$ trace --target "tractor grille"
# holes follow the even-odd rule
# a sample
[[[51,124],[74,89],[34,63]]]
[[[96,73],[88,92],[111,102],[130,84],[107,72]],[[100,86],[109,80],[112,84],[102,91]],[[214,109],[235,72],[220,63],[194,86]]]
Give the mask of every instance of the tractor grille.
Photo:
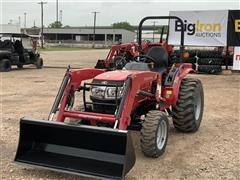
[[[93,112],[103,113],[108,114],[114,114],[118,107],[121,101],[121,98],[117,96],[117,93],[115,93],[116,95],[110,99],[108,98],[104,98],[96,97],[92,95],[90,95],[90,98],[91,102],[87,102],[86,99],[85,95],[85,91],[83,91],[83,100],[85,108],[90,105],[92,108]],[[111,88],[116,88],[116,92],[118,92],[118,89],[123,86],[123,82],[117,82],[97,81],[93,81],[93,83],[84,83],[84,88],[82,89],[90,89],[93,87],[100,87],[104,89]]]

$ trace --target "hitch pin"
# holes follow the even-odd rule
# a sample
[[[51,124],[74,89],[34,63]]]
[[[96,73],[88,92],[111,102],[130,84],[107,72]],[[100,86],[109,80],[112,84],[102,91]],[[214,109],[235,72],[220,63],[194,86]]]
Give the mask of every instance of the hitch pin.
[[[118,124],[118,120],[116,120],[114,124],[114,129],[116,129]]]

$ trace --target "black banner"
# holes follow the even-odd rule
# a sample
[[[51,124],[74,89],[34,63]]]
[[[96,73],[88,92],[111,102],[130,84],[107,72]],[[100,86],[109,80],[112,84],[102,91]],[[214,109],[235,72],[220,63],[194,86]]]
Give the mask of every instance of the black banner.
[[[240,46],[240,10],[229,10],[228,18],[228,22],[227,39],[227,45],[230,46]]]

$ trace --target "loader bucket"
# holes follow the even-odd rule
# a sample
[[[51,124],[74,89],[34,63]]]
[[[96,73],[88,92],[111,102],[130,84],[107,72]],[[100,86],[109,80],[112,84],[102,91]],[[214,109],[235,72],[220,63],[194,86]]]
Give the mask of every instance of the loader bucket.
[[[81,125],[69,125],[57,122],[40,120],[33,120],[22,118],[20,121],[20,134],[18,147],[15,159],[15,162],[22,163],[45,168],[52,170],[91,177],[96,177],[99,179],[124,179],[125,174],[132,168],[135,162],[135,154],[129,132],[107,128]]]

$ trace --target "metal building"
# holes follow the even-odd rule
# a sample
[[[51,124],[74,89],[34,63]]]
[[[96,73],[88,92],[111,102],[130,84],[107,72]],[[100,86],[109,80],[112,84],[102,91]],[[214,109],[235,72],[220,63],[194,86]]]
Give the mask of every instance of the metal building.
[[[47,28],[43,30],[44,37],[45,41],[52,42],[77,42],[81,43],[88,42],[93,40],[93,29],[91,28],[84,28],[73,27],[69,28],[55,28],[57,29],[51,28]],[[108,43],[122,42],[123,43],[135,41],[134,40],[135,33],[124,29],[120,29],[104,28],[102,29],[98,28],[96,29],[95,40],[96,42],[101,43],[107,44]]]

